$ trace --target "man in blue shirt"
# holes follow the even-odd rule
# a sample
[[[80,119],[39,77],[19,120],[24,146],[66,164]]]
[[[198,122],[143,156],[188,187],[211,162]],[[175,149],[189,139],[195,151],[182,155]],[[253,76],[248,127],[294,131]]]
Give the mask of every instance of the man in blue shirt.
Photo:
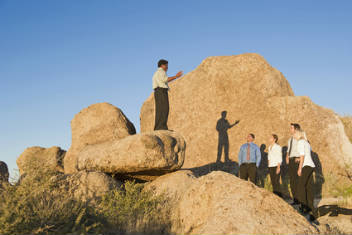
[[[238,160],[238,161],[240,168],[240,178],[246,180],[249,178],[250,181],[255,184],[256,174],[258,166],[259,167],[261,159],[261,155],[260,148],[254,143],[253,142],[255,138],[255,134],[249,134],[247,137],[247,143],[241,146],[239,153]]]

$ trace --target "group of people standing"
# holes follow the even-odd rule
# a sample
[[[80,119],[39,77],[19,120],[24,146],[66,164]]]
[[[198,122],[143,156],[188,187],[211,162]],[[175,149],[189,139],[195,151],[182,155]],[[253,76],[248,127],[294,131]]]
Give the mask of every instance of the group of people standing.
[[[268,165],[269,173],[274,193],[281,197],[280,181],[281,167],[283,160],[285,160],[289,170],[290,185],[293,201],[292,205],[300,205],[300,209],[303,214],[308,214],[313,222],[317,217],[314,205],[314,191],[313,186],[314,182],[313,175],[315,165],[313,161],[311,147],[305,132],[301,129],[300,125],[296,123],[292,123],[290,128],[291,136],[288,142],[288,147],[286,155],[283,159],[282,147],[278,143],[278,137],[276,134],[272,134],[269,138],[270,145],[268,151]],[[238,162],[240,167],[239,174],[241,179],[250,181],[255,183],[257,171],[261,161],[261,152],[259,147],[254,143],[255,135],[250,133],[247,137],[247,143],[241,146],[238,157]]]
[[[314,207],[313,178],[313,173],[315,166],[311,153],[311,147],[308,141],[305,133],[297,123],[291,123],[291,137],[288,143],[288,150],[285,160],[289,167],[290,186],[294,205],[300,204],[301,213],[310,214],[311,220],[315,220],[316,215]],[[158,68],[153,77],[153,84],[155,104],[155,123],[154,130],[168,130],[167,124],[169,112],[169,104],[168,93],[169,89],[168,82],[183,76],[182,70],[172,77],[168,77],[166,73],[168,69],[168,61],[163,59],[158,61]],[[238,157],[238,163],[240,167],[239,174],[241,179],[250,181],[255,183],[257,171],[261,161],[261,152],[259,147],[254,143],[255,135],[251,133],[247,137],[247,143],[241,146]],[[278,135],[272,134],[269,139],[270,144],[268,154],[268,167],[274,193],[281,197],[280,182],[281,165],[283,160],[282,149],[278,142]],[[218,122],[217,129],[220,133],[226,131],[221,131],[221,122],[226,121],[225,125],[228,129],[240,122],[238,120],[234,125],[229,125],[226,120],[226,112],[222,112],[222,119]],[[226,146],[229,143],[225,141],[223,145],[219,145],[218,157],[217,161],[220,161],[223,146],[226,154]],[[227,133],[225,133],[224,138],[227,139]],[[224,160],[229,160],[227,155]]]

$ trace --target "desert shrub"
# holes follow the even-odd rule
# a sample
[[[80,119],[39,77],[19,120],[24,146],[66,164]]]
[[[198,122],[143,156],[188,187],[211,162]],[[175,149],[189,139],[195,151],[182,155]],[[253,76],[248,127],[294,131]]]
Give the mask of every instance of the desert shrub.
[[[346,134],[350,140],[352,144],[352,116],[344,116],[339,118],[341,119],[341,120],[344,126],[344,127]]]
[[[93,228],[97,227],[94,210],[90,208],[84,203],[76,200],[69,195],[61,192],[58,188],[57,182],[49,180],[58,173],[47,171],[39,170],[34,174],[31,172],[21,177],[20,181],[14,186],[9,185],[4,189],[0,195],[0,225],[0,234],[27,234],[74,233],[84,233],[89,232]]]
[[[14,185],[9,185],[0,191],[0,234],[84,234],[91,233],[110,234],[147,233],[153,234],[155,230],[158,234],[166,233],[169,226],[166,217],[162,216],[163,206],[166,201],[159,197],[154,197],[150,193],[141,191],[143,186],[132,182],[127,182],[123,189],[117,189],[110,192],[97,202],[91,203],[81,201],[74,198],[59,187],[62,182],[52,179],[64,179],[61,177],[55,177],[58,173],[35,169],[34,171],[26,174],[26,176],[20,178],[19,182]]]
[[[125,182],[123,190],[114,190],[105,195],[98,207],[99,213],[103,215],[107,220],[107,222],[110,228],[114,228],[118,227],[121,232],[127,233],[156,234],[167,234],[170,228],[167,210],[167,201],[161,196],[156,197],[151,194],[151,192],[143,191],[143,184],[137,184],[134,182]]]

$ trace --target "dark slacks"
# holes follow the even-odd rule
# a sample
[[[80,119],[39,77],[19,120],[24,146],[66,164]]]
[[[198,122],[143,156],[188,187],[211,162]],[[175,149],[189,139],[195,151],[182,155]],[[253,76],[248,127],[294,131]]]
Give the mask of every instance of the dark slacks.
[[[157,87],[159,88],[154,89],[155,107],[155,123],[154,130],[168,130],[167,121],[168,121],[169,109],[168,89],[166,88],[161,88]]]
[[[272,185],[273,189],[273,193],[281,197],[280,180],[280,173],[278,174],[276,174],[277,167],[269,167],[269,172]]]
[[[309,166],[304,166],[302,169],[302,173],[300,177],[299,176],[298,189],[298,200],[302,205],[308,212],[311,211],[315,214],[314,205],[314,191],[313,187],[314,183],[313,174],[314,168],[313,168]]]
[[[298,184],[298,174],[297,174],[299,166],[299,162],[295,162],[295,158],[289,158],[289,168],[290,186],[292,194],[292,196],[295,202],[297,202],[298,198],[297,192],[299,191],[297,190]]]
[[[248,179],[253,183],[255,184],[257,169],[256,164],[254,163],[244,163],[240,165],[240,178],[244,180],[248,180]]]

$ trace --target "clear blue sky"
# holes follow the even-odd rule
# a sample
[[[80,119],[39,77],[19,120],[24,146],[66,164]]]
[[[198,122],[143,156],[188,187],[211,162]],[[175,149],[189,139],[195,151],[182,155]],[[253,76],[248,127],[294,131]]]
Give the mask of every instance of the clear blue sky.
[[[106,101],[120,107],[139,130],[139,113],[142,103],[151,93],[151,78],[159,58],[169,59],[169,75],[173,75],[177,70],[191,71],[208,56],[241,54],[247,52],[255,52],[262,55],[286,76],[297,95],[309,95],[317,104],[331,108],[341,114],[352,114],[351,102],[352,98],[352,1],[261,1],[207,1],[203,0],[173,1],[169,0],[159,1],[77,0],[73,1],[67,0],[50,1],[46,0],[0,0],[0,103],[2,111],[0,117],[0,160],[7,162],[11,170],[16,168],[15,160],[26,147],[37,145],[47,147],[55,145],[68,149],[71,141],[70,122],[74,115],[91,104]]]

